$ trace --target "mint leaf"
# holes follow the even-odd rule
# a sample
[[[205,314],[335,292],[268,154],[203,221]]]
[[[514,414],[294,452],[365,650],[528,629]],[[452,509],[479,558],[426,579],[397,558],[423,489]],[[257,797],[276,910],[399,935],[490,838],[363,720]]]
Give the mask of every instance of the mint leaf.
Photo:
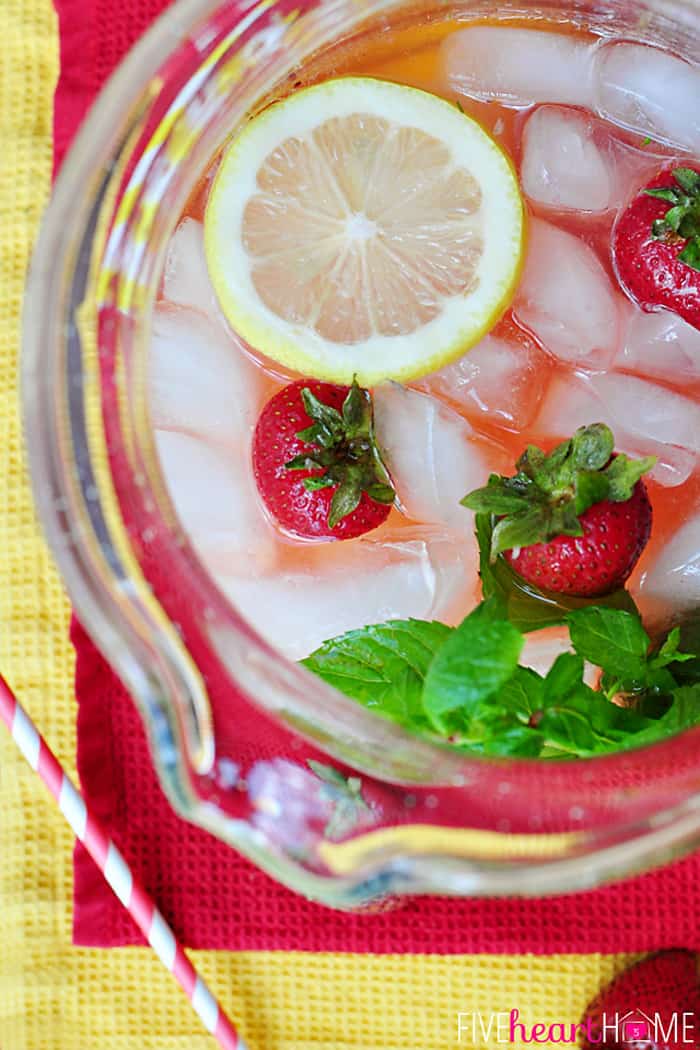
[[[679,686],[673,693],[673,701],[669,710],[658,721],[653,729],[658,731],[657,740],[677,733],[697,725],[700,718],[700,681],[691,685]],[[651,736],[651,729],[647,731]]]
[[[493,619],[493,607],[487,601],[475,609],[450,635],[437,652],[426,673],[423,691],[423,706],[432,724],[438,729],[444,730],[443,714],[459,708],[468,722],[478,704],[496,692],[514,673],[524,641],[522,634],[506,620]]]
[[[518,666],[512,676],[499,690],[497,701],[500,708],[509,712],[522,723],[526,724],[541,711],[544,704],[545,680],[535,671],[528,667]]]
[[[488,739],[478,748],[479,752],[490,757],[511,757],[534,758],[541,754],[545,742],[541,734],[535,730],[526,726],[508,726]]]
[[[342,692],[369,708],[408,728],[428,728],[429,724],[424,712],[421,700],[425,675],[435,654],[450,636],[453,629],[441,623],[409,619],[370,626],[352,631],[325,642],[301,663],[308,669]]]
[[[537,728],[545,739],[565,751],[583,757],[594,754],[596,750],[596,737],[587,714],[571,701],[551,708],[544,712]]]
[[[543,681],[544,702],[548,705],[556,704],[573,692],[583,683],[584,662],[582,657],[577,654],[564,652],[558,656]]]
[[[679,686],[673,691],[671,707],[659,719],[647,720],[647,726],[641,731],[626,737],[618,746],[623,749],[647,746],[698,725],[700,721],[700,681],[690,685]]]
[[[363,818],[371,811],[361,795],[362,782],[359,777],[347,777],[335,768],[308,758],[307,763],[310,769],[325,783],[321,793],[333,803],[333,810],[324,830],[324,835],[332,841],[339,841],[363,823]]]
[[[573,646],[580,656],[620,679],[632,679],[644,675],[650,640],[637,616],[625,611],[595,606],[569,612],[566,618]]]
[[[679,648],[681,640],[681,628],[678,626],[671,631],[658,651],[649,661],[649,666],[653,668],[663,668],[675,662],[685,662],[695,659],[694,653],[687,653],[679,652]]]

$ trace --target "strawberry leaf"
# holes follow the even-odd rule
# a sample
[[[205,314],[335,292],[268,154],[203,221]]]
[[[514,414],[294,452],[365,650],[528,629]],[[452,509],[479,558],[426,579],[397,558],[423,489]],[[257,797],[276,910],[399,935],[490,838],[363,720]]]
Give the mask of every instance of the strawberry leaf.
[[[624,454],[619,454],[613,459],[603,473],[609,485],[607,498],[614,502],[624,502],[631,497],[635,486],[644,474],[651,470],[656,463],[658,456],[648,456],[638,460],[631,460]]]
[[[610,428],[600,422],[576,430],[571,440],[562,443],[548,454],[536,446],[529,446],[516,464],[517,473],[510,477],[490,476],[488,484],[467,494],[460,503],[478,514],[489,514],[499,519],[493,528],[489,555],[492,561],[504,551],[546,542],[560,535],[580,536],[584,533],[578,517],[592,506],[604,500],[622,502],[629,499],[638,480],[657,461],[652,457],[634,461],[623,455],[613,456],[614,438]]]
[[[657,188],[653,189],[648,189],[644,190],[644,195],[667,202],[674,204],[676,204],[678,199],[678,191],[674,188]]]
[[[582,514],[593,505],[609,497],[610,487],[608,479],[602,474],[594,470],[579,470],[576,475],[575,486],[574,509],[577,516]],[[581,535],[583,530],[577,534]]]
[[[672,173],[676,186],[644,190],[646,195],[665,202],[671,205],[664,216],[652,222],[652,235],[654,239],[672,242],[687,241],[679,250],[678,259],[694,270],[700,270],[700,173],[688,168],[675,168]]]
[[[357,472],[349,470],[344,474],[343,479],[336,489],[331,500],[328,522],[330,528],[334,528],[342,519],[352,513],[358,507],[362,494],[362,487],[361,478]]]
[[[614,438],[611,430],[606,424],[598,423],[579,429],[573,437],[571,445],[571,456],[573,464],[576,470],[590,472],[601,470],[609,462],[614,450]]]
[[[551,511],[546,507],[537,505],[529,507],[513,516],[507,516],[500,519],[493,530],[491,546],[491,558],[493,559],[502,552],[510,549],[529,546],[540,541],[541,537],[548,534],[551,529]]]
[[[307,386],[301,390],[301,396],[305,410],[313,424],[296,433],[297,437],[312,447],[289,460],[284,467],[289,470],[323,471],[303,479],[304,488],[311,492],[330,487],[335,488],[329,509],[328,524],[331,529],[356,510],[364,492],[378,504],[389,505],[395,501],[395,492],[388,472],[383,462],[374,437],[372,402],[370,392],[358,386],[355,378],[342,404],[342,414],[333,407],[322,403]]]

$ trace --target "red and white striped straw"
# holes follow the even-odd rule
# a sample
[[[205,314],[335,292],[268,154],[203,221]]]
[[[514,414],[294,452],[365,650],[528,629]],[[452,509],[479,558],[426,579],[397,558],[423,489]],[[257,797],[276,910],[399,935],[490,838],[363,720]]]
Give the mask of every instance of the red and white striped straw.
[[[101,824],[87,808],[84,800],[4,679],[0,675],[0,718],[7,726],[15,742],[29,764],[45,784],[79,841],[83,843],[117,897],[132,917],[158,957],[179,983],[205,1027],[225,1050],[247,1050],[245,1044],[200,975],[196,971],[151,897],[135,879],[129,866]]]

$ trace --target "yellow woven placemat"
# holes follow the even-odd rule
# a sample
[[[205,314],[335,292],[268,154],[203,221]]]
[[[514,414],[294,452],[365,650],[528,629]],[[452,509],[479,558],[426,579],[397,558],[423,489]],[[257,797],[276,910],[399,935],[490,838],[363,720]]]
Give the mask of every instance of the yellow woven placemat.
[[[68,607],[53,566],[36,529],[22,454],[17,398],[17,364],[20,304],[28,255],[49,188],[51,164],[51,103],[58,63],[57,26],[49,0],[2,0],[0,43],[0,288],[0,577],[0,665],[63,762],[74,772],[75,730],[72,653],[67,642]],[[631,960],[623,956],[503,957],[384,956],[262,952],[258,953],[194,953],[196,961],[238,1023],[252,1050],[441,1050],[470,1043],[457,1037],[457,1012],[506,1010],[516,1006],[532,1020],[574,1022],[598,987]],[[213,1050],[213,1040],[202,1033],[188,1004],[152,954],[142,949],[84,950],[72,948],[70,931],[72,838],[41,785],[15,751],[6,733],[0,728],[0,914],[3,926],[0,954],[0,1049],[12,1050]]]

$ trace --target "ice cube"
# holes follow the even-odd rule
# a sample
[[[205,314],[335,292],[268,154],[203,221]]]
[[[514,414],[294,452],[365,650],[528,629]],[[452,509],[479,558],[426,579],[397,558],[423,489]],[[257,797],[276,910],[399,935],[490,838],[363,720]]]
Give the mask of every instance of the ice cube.
[[[455,92],[484,100],[497,100],[506,105],[522,107],[539,102],[554,102],[590,107],[592,96],[592,71],[595,48],[586,42],[556,33],[517,28],[476,25],[450,34],[443,46],[445,68],[450,87]]]
[[[220,326],[192,311],[159,305],[154,311],[148,365],[148,390],[150,414],[153,425],[161,430],[175,430],[210,441],[239,446],[250,434],[263,398],[263,390],[257,370]]]
[[[418,521],[444,524],[461,531],[471,532],[473,528],[473,514],[460,505],[460,500],[470,491],[485,484],[497,458],[500,467],[499,453],[495,450],[490,456],[487,444],[478,438],[470,424],[457,413],[438,399],[395,383],[389,383],[377,388],[374,393],[374,406],[376,435],[385,462],[394,482],[399,500],[408,516]]]
[[[541,106],[528,118],[523,134],[523,151],[521,169],[521,183],[524,191],[530,199],[553,208],[593,212],[603,212],[611,208],[614,202],[615,182],[607,137],[599,122],[579,111],[555,106]]]
[[[467,610],[464,606],[465,586],[468,596],[467,607],[476,603],[477,560],[476,546],[440,529],[402,529],[395,537],[384,537],[380,540],[364,539],[331,546],[344,548],[325,567],[317,557],[313,563],[313,571],[281,571],[257,579],[228,576],[220,580],[223,590],[244,616],[268,641],[292,659],[302,659],[330,637],[371,624],[410,617],[456,622]]]
[[[682,446],[677,438],[690,439],[695,445],[700,435],[697,430],[693,439],[693,422],[700,410],[692,401],[636,377],[612,373],[591,376],[576,373],[566,376],[557,376],[551,383],[536,423],[537,432],[550,438],[566,438],[579,427],[596,422],[606,423],[614,433],[617,450],[632,456],[656,455],[659,461],[650,473],[650,477],[664,486],[673,487],[683,484],[696,468],[697,456],[694,448]],[[674,415],[677,410],[678,416],[674,424]]]
[[[631,434],[654,439],[665,444],[676,445],[696,453],[700,451],[700,405],[693,401],[662,386],[635,376],[630,376],[617,373],[593,375],[589,381],[610,415],[617,420],[617,424]]]
[[[665,612],[696,608],[700,605],[700,507],[696,507],[692,515],[660,550],[650,569],[644,573],[640,582],[640,594],[645,601],[652,601]]]
[[[275,534],[261,507],[248,461],[242,453],[235,456],[218,447],[184,434],[156,430],[156,446],[164,478],[182,528],[205,566],[213,576],[237,572],[254,572],[270,568],[275,560]]]
[[[536,219],[531,222],[529,245],[523,276],[514,305],[514,313],[519,322],[528,328],[555,358],[591,368],[608,367],[614,355],[618,333],[618,302],[609,279],[594,251],[587,245],[572,235],[548,223]]]
[[[602,116],[624,128],[663,143],[695,152],[700,151],[700,68],[657,47],[629,42],[610,42],[597,49],[594,61],[595,105]]]
[[[616,367],[635,372],[648,377],[664,379],[679,383],[700,379],[700,332],[677,315],[665,310],[648,313],[631,307],[625,328],[623,342],[615,362]]]
[[[191,218],[187,218],[182,221],[173,234],[167,249],[163,280],[163,299],[176,305],[193,309],[205,314],[212,319],[224,323],[215,293],[209,277],[204,248],[203,224]]]
[[[498,333],[490,333],[476,346],[461,358],[416,384],[429,393],[435,393],[456,403],[469,415],[478,420],[483,417],[495,424],[520,429],[526,427],[535,416],[549,377],[550,361],[533,340],[524,333],[515,336],[514,331],[501,334],[502,325]]]

